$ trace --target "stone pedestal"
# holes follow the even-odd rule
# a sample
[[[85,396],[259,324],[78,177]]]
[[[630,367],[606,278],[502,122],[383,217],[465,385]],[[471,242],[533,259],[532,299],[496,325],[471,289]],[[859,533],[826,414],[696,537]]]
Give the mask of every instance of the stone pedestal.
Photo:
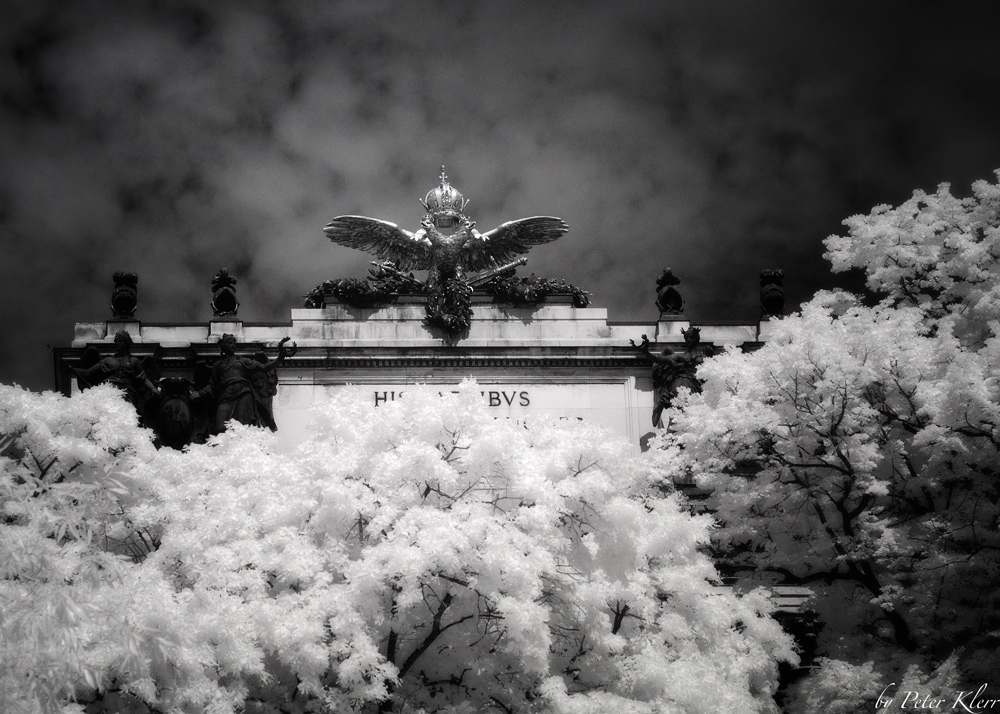
[[[683,342],[684,339],[682,331],[690,328],[691,324],[682,314],[675,316],[662,316],[657,323],[655,334],[655,342]]]
[[[217,341],[224,334],[230,334],[234,335],[238,342],[244,341],[243,321],[222,318],[212,319],[210,325],[209,336]]]

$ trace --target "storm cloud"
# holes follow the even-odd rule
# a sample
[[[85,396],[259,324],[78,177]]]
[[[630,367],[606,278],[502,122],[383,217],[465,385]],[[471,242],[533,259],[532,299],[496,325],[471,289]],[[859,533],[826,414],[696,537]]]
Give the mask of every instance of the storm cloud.
[[[211,276],[224,265],[239,279],[242,320],[285,320],[302,295],[327,278],[364,276],[371,256],[329,243],[321,229],[336,214],[363,214],[415,229],[424,211],[416,201],[435,185],[443,163],[481,230],[528,215],[558,215],[571,225],[567,237],[531,251],[526,272],[565,279],[590,291],[613,320],[655,320],[654,278],[669,265],[679,277],[691,320],[755,320],[760,269],[784,267],[791,307],[819,288],[852,281],[828,274],[821,243],[846,217],[950,180],[958,194],[1000,166],[1000,82],[993,31],[976,5],[889,2],[635,3],[581,2],[120,2],[8,2],[0,60],[0,379],[39,389],[51,387],[51,361],[44,344],[68,345],[74,321],[107,319],[114,271],[139,273],[139,318],[145,322],[207,320]]]

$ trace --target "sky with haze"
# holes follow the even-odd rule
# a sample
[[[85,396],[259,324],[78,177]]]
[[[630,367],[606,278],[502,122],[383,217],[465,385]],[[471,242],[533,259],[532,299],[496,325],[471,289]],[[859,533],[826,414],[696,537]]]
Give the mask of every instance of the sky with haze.
[[[530,251],[523,273],[563,279],[588,290],[613,321],[656,321],[655,278],[669,265],[679,277],[691,321],[757,320],[759,270],[783,267],[790,308],[821,287],[860,285],[856,279],[828,273],[822,239],[841,230],[842,219],[948,181],[959,196],[1000,167],[1000,72],[995,25],[986,21],[987,2],[552,2],[513,0],[503,2],[89,1],[5,0],[0,41],[0,381],[42,390],[53,386],[51,346],[68,346],[75,322],[107,319],[114,271],[139,273],[139,319],[145,322],[207,321],[211,316],[211,276],[224,265],[236,276],[244,321],[286,321],[305,293],[327,278],[363,277],[373,256],[329,243],[321,229],[334,215],[359,214],[388,220],[413,231],[424,213],[418,201],[434,186],[443,163],[453,185],[471,200],[467,212],[482,232],[512,218],[557,215],[571,226],[563,239]]]

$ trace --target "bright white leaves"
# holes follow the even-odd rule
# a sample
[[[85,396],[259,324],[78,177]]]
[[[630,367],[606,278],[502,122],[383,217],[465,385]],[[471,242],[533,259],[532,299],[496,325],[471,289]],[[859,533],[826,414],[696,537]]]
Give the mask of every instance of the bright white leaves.
[[[710,520],[685,513],[674,496],[663,496],[652,461],[628,459],[624,445],[585,425],[535,421],[527,426],[492,418],[472,383],[449,395],[414,388],[401,400],[374,409],[350,394],[318,409],[311,438],[295,453],[277,453],[270,432],[236,425],[206,446],[154,452],[132,421],[109,430],[99,417],[88,431],[91,443],[65,446],[97,471],[117,474],[121,493],[78,492],[73,506],[88,513],[87,528],[143,535],[150,547],[133,551],[134,562],[120,563],[99,600],[119,629],[65,603],[90,602],[50,575],[47,581],[58,618],[39,621],[34,639],[3,624],[16,646],[74,635],[72,619],[85,620],[105,645],[80,639],[91,660],[72,653],[59,671],[38,669],[56,704],[74,690],[87,696],[99,679],[111,709],[131,695],[161,710],[250,711],[279,703],[288,712],[324,706],[339,711],[370,710],[391,696],[393,711],[478,711],[493,703],[521,710],[587,711],[602,702],[617,711],[698,711],[699,687],[711,686],[713,698],[746,712],[770,710],[777,658],[795,658],[762,599],[739,599],[714,586],[715,570],[699,548],[707,543]],[[4,599],[37,620],[24,580],[10,577],[11,568],[80,571],[79,562],[106,556],[95,539],[46,540],[40,499],[23,496],[3,504],[18,519],[0,526],[5,543],[30,531],[35,543],[5,565]],[[73,434],[86,419],[74,412],[78,398],[52,402],[71,417],[65,428],[33,415],[12,428],[48,432],[35,440],[49,454],[64,429]],[[112,395],[89,392],[116,419],[135,419]],[[7,398],[22,414],[51,398],[16,393]],[[108,449],[104,433],[131,436]],[[21,688],[16,695],[29,702],[36,692]]]
[[[934,194],[916,191],[911,199],[895,208],[885,205],[877,207],[868,215],[858,215],[845,220],[849,233],[845,236],[832,236],[826,240],[828,258],[836,272],[858,267],[866,272],[868,288],[903,304],[914,305],[936,319],[949,314],[959,325],[959,333],[965,335],[992,320],[1000,319],[1000,185],[978,180],[972,186],[973,196],[964,200],[951,196],[949,184],[942,184]]]
[[[59,711],[78,686],[94,688],[102,683],[107,662],[119,656],[106,642],[110,640],[126,641],[130,634],[117,601],[123,564],[107,548],[106,536],[122,527],[119,503],[132,499],[126,486],[137,464],[154,453],[147,436],[137,426],[135,413],[111,387],[97,388],[71,400],[52,393],[37,395],[15,387],[0,385],[0,711]]]
[[[972,353],[947,334],[929,334],[925,317],[917,308],[861,307],[820,295],[795,315],[774,324],[773,340],[753,354],[728,354],[705,363],[699,375],[706,380],[703,394],[691,396],[672,420],[676,433],[667,438],[677,472],[696,474],[700,483],[714,488],[717,516],[727,525],[718,533],[722,543],[749,544],[757,567],[804,577],[819,573],[854,581],[863,591],[858,598],[903,617],[915,641],[969,637],[988,590],[958,592],[974,582],[977,589],[998,575],[992,549],[998,542],[989,525],[996,518],[997,408],[997,363],[989,364],[988,347]],[[860,652],[869,647],[861,633],[835,646]],[[852,618],[879,620],[880,616],[861,609]],[[829,603],[842,614],[842,594]],[[885,632],[890,643],[899,634],[894,625]]]
[[[662,436],[660,461],[676,475],[715,488],[713,504],[724,527],[717,533],[720,543],[734,546],[735,560],[757,569],[759,577],[780,577],[812,584],[826,625],[819,652],[830,657],[818,676],[848,681],[861,671],[856,664],[876,652],[886,681],[898,680],[912,662],[927,666],[926,652],[946,653],[957,643],[972,643],[961,656],[971,682],[988,674],[990,638],[983,633],[1000,625],[994,617],[1000,576],[998,523],[1000,443],[1000,300],[1000,186],[979,181],[971,199],[955,199],[943,185],[934,196],[919,193],[898,208],[881,207],[846,221],[850,234],[826,241],[835,270],[864,268],[871,289],[888,297],[871,308],[842,293],[820,293],[797,314],[772,323],[772,339],[751,354],[729,353],[706,362],[698,374],[705,381],[703,394],[689,395],[671,417],[672,433]],[[803,689],[814,693],[829,687],[820,681]]]
[[[351,561],[344,569],[345,585],[373,646],[365,650],[380,663],[388,653],[400,679],[388,686],[398,701],[431,707],[497,700],[515,709],[527,705],[545,679],[556,675],[568,686],[567,700],[581,711],[587,707],[586,693],[598,690],[617,692],[623,702],[638,694],[665,702],[691,686],[681,680],[660,689],[636,689],[630,682],[638,653],[671,648],[681,641],[700,642],[707,653],[725,638],[717,631],[699,641],[698,601],[723,598],[728,604],[718,621],[727,634],[739,618],[758,619],[758,613],[712,587],[714,568],[696,549],[707,541],[708,521],[684,514],[673,499],[663,498],[653,487],[658,475],[626,459],[624,447],[585,425],[534,422],[526,426],[493,418],[482,405],[476,385],[467,383],[457,393],[438,396],[434,390],[409,389],[406,398],[367,412],[335,400],[317,416],[338,439],[319,437],[302,448],[306,470],[353,486],[354,520],[340,519]],[[773,686],[773,657],[790,655],[786,642],[768,620],[752,648],[743,648],[739,674],[726,679],[732,691],[747,691],[747,671],[757,672]],[[661,631],[660,618],[672,610],[675,597],[680,612],[669,633]],[[768,708],[767,686],[750,695],[757,711]]]

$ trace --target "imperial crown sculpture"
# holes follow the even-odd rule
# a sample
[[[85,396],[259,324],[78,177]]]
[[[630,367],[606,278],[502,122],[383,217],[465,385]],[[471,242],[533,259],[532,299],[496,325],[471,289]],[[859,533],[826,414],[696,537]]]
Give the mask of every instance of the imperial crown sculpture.
[[[443,165],[440,177],[440,185],[428,192],[425,198],[421,203],[429,214],[436,214],[442,221],[447,217],[461,218],[469,201],[460,192],[449,184]]]

